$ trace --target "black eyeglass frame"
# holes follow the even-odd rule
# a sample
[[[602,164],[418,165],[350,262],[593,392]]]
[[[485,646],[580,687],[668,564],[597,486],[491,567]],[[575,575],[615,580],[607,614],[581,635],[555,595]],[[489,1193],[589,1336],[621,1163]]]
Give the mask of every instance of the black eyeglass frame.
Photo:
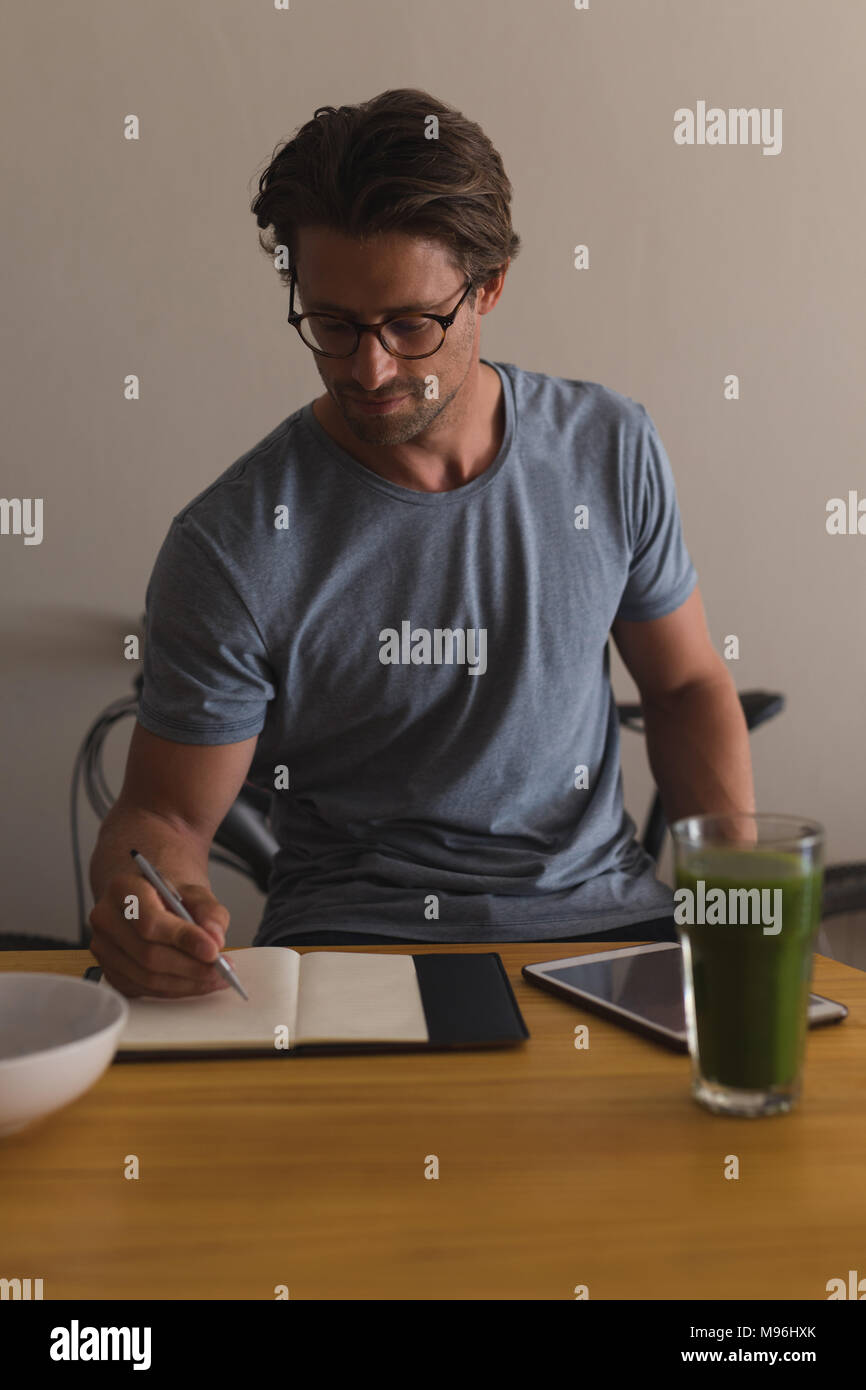
[[[380,324],[363,324],[339,315],[318,311],[310,311],[299,314],[294,311],[294,296],[296,276],[293,268],[290,283],[290,302],[287,322],[296,328],[303,344],[317,355],[342,360],[353,355],[359,348],[362,332],[374,332],[384,350],[393,356],[406,360],[419,360],[434,355],[444,345],[446,332],[453,324],[459,311],[473,286],[473,281],[469,279],[460,300],[450,314],[442,316],[430,313],[405,313],[394,317]],[[443,334],[441,342],[429,352],[414,355],[395,352],[382,340],[382,330],[391,324],[409,317],[432,319],[441,326]],[[303,320],[310,317],[327,318],[352,326],[356,333],[356,342],[351,352],[338,354],[329,352],[313,347],[302,337],[301,326]]]

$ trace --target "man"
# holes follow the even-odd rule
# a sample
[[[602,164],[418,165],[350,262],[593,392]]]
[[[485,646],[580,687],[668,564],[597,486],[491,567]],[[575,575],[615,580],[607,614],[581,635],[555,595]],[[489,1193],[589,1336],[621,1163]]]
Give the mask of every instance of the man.
[[[672,892],[658,881],[622,805],[617,716],[608,678],[611,634],[641,693],[649,757],[669,821],[690,812],[754,810],[747,730],[735,689],[708,636],[694,568],[683,541],[671,469],[657,431],[643,406],[596,383],[549,376],[480,357],[481,320],[497,303],[519,243],[510,222],[510,185],[496,151],[479,127],[424,92],[394,91],[355,108],[321,108],[263,173],[252,209],[290,289],[290,322],[312,354],[326,391],[283,421],[174,517],[148,585],[143,690],[122,793],[102,829],[91,865],[93,948],[110,982],[125,993],[188,994],[226,986],[212,966],[229,918],[208,885],[211,838],[247,778],[273,791],[271,821],[280,846],[256,943],[672,938]],[[167,912],[128,860],[134,846],[178,886],[198,928]],[[122,907],[130,892],[140,895],[141,917],[127,922]]]

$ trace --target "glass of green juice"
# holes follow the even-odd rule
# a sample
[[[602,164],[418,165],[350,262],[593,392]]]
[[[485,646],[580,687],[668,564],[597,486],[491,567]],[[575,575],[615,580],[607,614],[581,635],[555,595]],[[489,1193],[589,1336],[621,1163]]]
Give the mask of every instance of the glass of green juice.
[[[715,1113],[754,1117],[789,1111],[800,1096],[814,945],[820,921],[823,882],[824,828],[816,822],[788,815],[761,813],[694,815],[672,824],[676,881],[674,915],[682,950],[685,1010],[692,1069],[692,1097]]]

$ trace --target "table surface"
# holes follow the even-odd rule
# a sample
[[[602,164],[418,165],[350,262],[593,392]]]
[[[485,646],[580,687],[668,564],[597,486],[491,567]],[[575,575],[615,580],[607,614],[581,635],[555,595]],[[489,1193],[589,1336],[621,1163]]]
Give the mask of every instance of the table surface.
[[[690,1059],[525,983],[519,971],[527,963],[610,949],[598,942],[342,948],[369,951],[499,951],[532,1038],[520,1047],[491,1050],[120,1063],[74,1103],[0,1143],[0,1276],[42,1278],[45,1299],[270,1299],[285,1285],[291,1299],[574,1299],[578,1285],[593,1299],[825,1299],[828,1279],[866,1273],[864,1052],[866,973],[816,955],[812,989],[849,1006],[845,1022],[809,1031],[803,1093],[795,1111],[754,1121],[709,1114],[690,1097]],[[94,958],[85,950],[0,953],[0,969],[81,975]],[[574,1029],[589,1024],[589,1048],[575,1048]],[[435,1154],[440,1176],[424,1177]],[[140,1176],[124,1176],[134,1154]],[[735,1155],[740,1177],[725,1177]]]

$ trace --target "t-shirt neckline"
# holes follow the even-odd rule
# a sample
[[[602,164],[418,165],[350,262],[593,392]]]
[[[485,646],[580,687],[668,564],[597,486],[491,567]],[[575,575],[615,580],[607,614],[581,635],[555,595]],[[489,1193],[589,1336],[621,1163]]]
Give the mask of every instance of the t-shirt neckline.
[[[490,485],[500,471],[510,454],[514,432],[515,418],[515,407],[510,376],[502,365],[481,357],[480,361],[496,370],[502,383],[505,414],[505,425],[502,442],[494,459],[484,471],[460,487],[443,492],[429,492],[410,489],[382,477],[360,463],[343,449],[324,429],[317,420],[310,401],[300,410],[301,422],[317,441],[337,463],[360,482],[398,500],[416,505],[437,506],[452,505],[474,495]]]

